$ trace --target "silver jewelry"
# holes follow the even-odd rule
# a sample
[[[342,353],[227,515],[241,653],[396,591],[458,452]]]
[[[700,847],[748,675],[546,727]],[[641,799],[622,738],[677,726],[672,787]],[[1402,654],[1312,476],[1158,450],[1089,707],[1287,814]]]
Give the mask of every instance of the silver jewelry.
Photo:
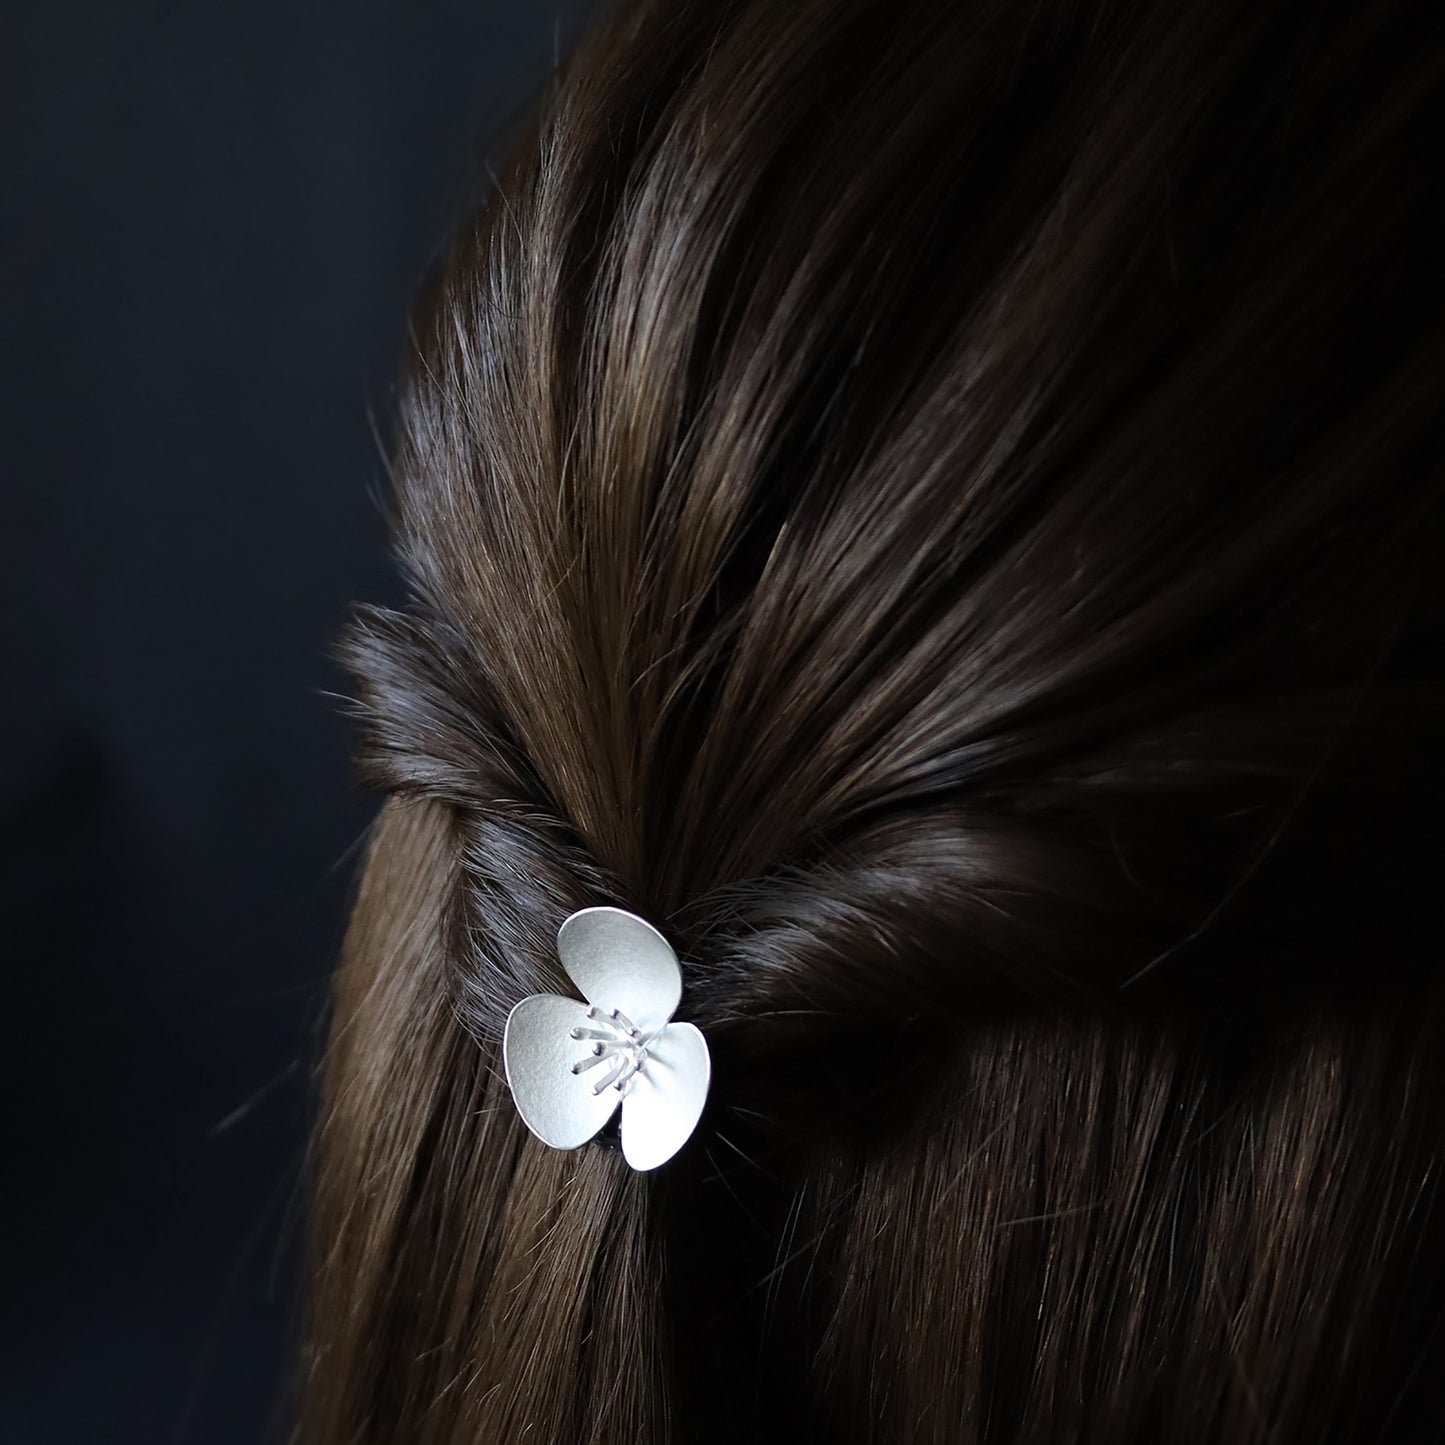
[[[710,1082],[710,1055],[703,1035],[693,1024],[670,1022],[681,996],[681,972],[675,953],[660,933],[642,918],[615,907],[599,906],[574,912],[561,924],[557,946],[561,964],[587,1002],[544,993],[523,999],[510,1011],[504,1032],[503,1059],[508,1084],[524,1124],[545,1143],[557,1149],[575,1149],[593,1138],[621,1106],[621,1152],[635,1170],[650,1170],[669,1160],[689,1138],[701,1115]]]

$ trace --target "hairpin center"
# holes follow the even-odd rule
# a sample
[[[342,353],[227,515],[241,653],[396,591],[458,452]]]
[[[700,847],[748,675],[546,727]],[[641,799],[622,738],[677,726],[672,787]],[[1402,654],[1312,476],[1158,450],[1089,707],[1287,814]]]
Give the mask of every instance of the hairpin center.
[[[593,1094],[600,1094],[610,1086],[625,1094],[634,1075],[643,1070],[648,1054],[641,1032],[619,1009],[605,1011],[594,1005],[586,1011],[590,1025],[573,1027],[569,1032],[572,1039],[592,1041],[587,1056],[570,1066],[573,1074],[580,1074],[604,1063],[609,1065],[606,1073],[593,1086]]]

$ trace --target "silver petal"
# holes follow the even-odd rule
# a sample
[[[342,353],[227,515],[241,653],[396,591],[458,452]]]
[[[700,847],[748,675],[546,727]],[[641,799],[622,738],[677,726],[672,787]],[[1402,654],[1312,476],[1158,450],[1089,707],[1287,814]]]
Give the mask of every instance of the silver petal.
[[[571,1028],[588,1026],[587,1005],[555,995],[543,994],[522,999],[511,1011],[506,1022],[503,1043],[504,1070],[518,1111],[530,1130],[552,1148],[573,1149],[589,1141],[608,1121],[621,1099],[618,1090],[610,1087],[594,1094],[594,1085],[607,1071],[606,1064],[575,1074],[571,1067],[586,1056],[590,1045],[570,1037]]]
[[[565,969],[589,1003],[609,1011],[617,1009],[646,1035],[662,1027],[671,1017],[681,997],[681,972],[674,952],[662,935],[642,918],[616,907],[600,906],[576,911],[563,922],[558,937],[558,954]]]
[[[710,1054],[703,1034],[690,1023],[671,1023],[648,1042],[645,1068],[630,1080],[622,1102],[621,1143],[624,1157],[635,1170],[650,1170],[666,1162],[682,1147],[697,1125],[705,1103],[710,1081]]]

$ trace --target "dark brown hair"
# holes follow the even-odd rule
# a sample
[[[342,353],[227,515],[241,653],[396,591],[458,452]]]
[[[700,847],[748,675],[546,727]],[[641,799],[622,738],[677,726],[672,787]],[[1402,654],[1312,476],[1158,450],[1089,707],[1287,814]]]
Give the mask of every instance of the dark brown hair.
[[[620,7],[572,59],[492,200],[464,225],[421,319],[399,413],[397,525],[410,605],[362,612],[349,636],[368,779],[387,792],[337,987],[318,1152],[312,1326],[301,1438],[341,1442],[1299,1442],[1439,1439],[1445,1431],[1440,939],[1442,438],[1442,9],[1426,3],[1253,0],[659,0]],[[520,997],[566,987],[553,941],[568,911],[614,901],[658,923],[685,959],[683,1010],[712,1042],[714,1091],[693,1141],[656,1174],[634,1174],[615,1150],[549,1151],[521,1125],[499,1070],[501,1023]]]

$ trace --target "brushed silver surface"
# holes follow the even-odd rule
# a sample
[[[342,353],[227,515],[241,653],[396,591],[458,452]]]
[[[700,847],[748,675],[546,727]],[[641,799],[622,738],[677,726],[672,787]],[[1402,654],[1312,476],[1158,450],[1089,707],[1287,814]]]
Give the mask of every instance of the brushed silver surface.
[[[646,1070],[635,1078],[624,1098],[620,1133],[623,1154],[630,1166],[640,1171],[653,1169],[670,1159],[690,1137],[701,1116],[710,1084],[710,1056],[704,1037],[694,1025],[685,1022],[668,1024],[649,1042]]]
[[[668,1023],[681,997],[682,979],[675,953],[660,932],[637,915],[615,907],[601,906],[576,911],[563,922],[558,935],[558,953],[563,966],[588,1002],[608,1010],[618,1009],[647,1034]]]
[[[571,1038],[570,1029],[586,1024],[587,1005],[549,993],[523,999],[511,1010],[505,1027],[503,1047],[505,1075],[525,1124],[542,1140],[554,1148],[571,1149],[586,1143],[605,1125],[622,1100],[615,1088],[594,1095],[592,1073],[573,1073],[572,1065],[586,1053],[586,1045]]]

